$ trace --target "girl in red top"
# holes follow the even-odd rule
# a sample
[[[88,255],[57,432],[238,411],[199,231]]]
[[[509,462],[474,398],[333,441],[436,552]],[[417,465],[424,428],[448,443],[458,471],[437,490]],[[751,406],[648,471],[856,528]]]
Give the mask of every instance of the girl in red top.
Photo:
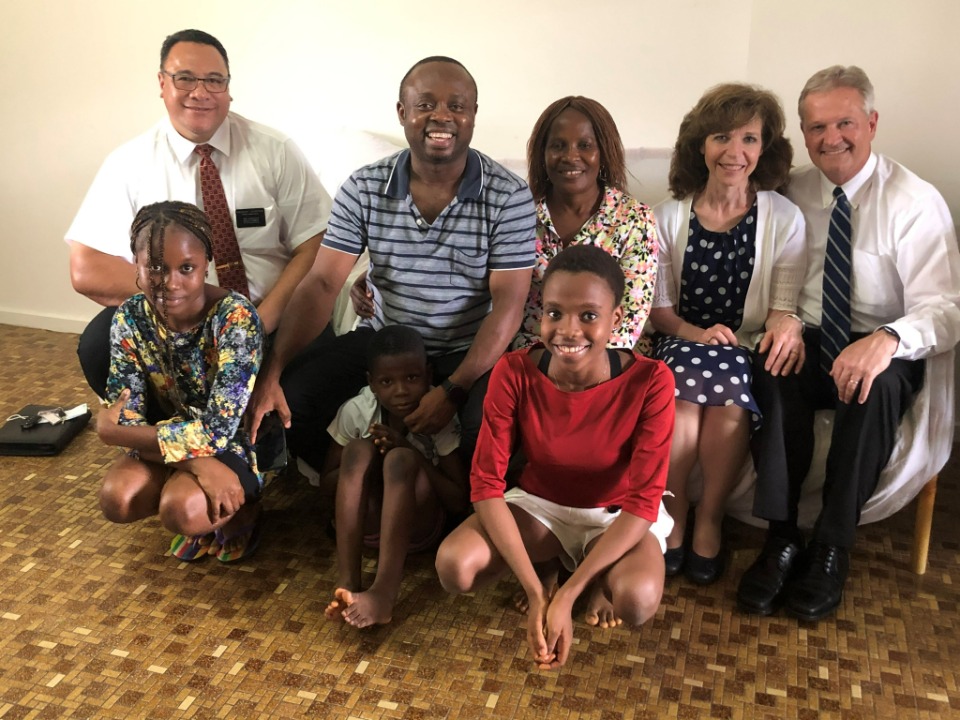
[[[550,262],[544,278],[541,345],[507,354],[494,367],[484,405],[483,422],[471,471],[471,496],[476,512],[445,540],[437,552],[437,568],[443,588],[455,593],[470,592],[512,569],[528,598],[528,640],[536,662],[543,668],[557,668],[567,660],[572,640],[572,603],[592,584],[600,597],[611,603],[614,616],[639,627],[657,612],[664,584],[664,539],[674,524],[660,504],[665,485],[674,415],[674,382],[668,366],[624,350],[608,350],[605,345],[622,316],[624,277],[615,259],[595,246],[570,246]],[[538,577],[533,565],[558,560],[573,574],[553,595]],[[512,451],[519,445],[528,460],[516,488],[505,492],[505,475]]]

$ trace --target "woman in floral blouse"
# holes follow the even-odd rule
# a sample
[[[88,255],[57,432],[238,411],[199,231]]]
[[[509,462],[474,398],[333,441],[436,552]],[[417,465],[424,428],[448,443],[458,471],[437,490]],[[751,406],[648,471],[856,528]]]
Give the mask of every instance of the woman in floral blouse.
[[[622,304],[624,319],[611,335],[609,347],[633,349],[641,337],[641,331],[649,313],[655,287],[658,240],[654,215],[648,207],[625,194],[626,167],[622,142],[616,126],[608,111],[595,100],[579,96],[567,96],[548,106],[536,123],[527,147],[530,188],[537,203],[537,259],[520,332],[514,343],[515,350],[539,342],[541,295],[544,273],[551,259],[567,246],[580,244],[597,245],[617,259],[627,280]]]
[[[211,230],[205,215],[194,205],[170,201],[146,206],[138,212],[131,229],[131,251],[136,259],[137,285],[142,291],[119,306],[111,330],[111,365],[107,388],[108,408],[97,417],[97,432],[106,444],[130,449],[105,473],[99,502],[106,518],[115,522],[133,522],[159,513],[161,523],[175,535],[170,552],[181,560],[195,560],[213,553],[223,562],[233,562],[252,553],[259,540],[259,506],[254,502],[262,487],[254,455],[240,425],[261,362],[263,329],[253,304],[239,294],[205,283],[208,262],[212,259]],[[147,418],[165,418],[152,424]]]

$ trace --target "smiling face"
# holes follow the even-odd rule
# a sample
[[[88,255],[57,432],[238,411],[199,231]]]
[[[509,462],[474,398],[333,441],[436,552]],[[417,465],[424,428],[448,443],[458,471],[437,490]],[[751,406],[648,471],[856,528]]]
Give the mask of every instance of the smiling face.
[[[158,73],[162,97],[172,124],[179,134],[190,141],[198,144],[208,142],[226,118],[230,108],[231,99],[229,90],[219,93],[210,93],[201,82],[191,92],[175,88],[171,74],[184,74],[199,78],[227,78],[229,73],[225,61],[216,48],[210,45],[190,42],[179,42],[172,47],[164,64],[164,72]]]
[[[427,364],[423,356],[410,352],[391,355],[381,355],[373,363],[367,375],[370,387],[380,403],[390,414],[402,418],[414,411],[418,406],[420,401],[430,388],[430,382]]]
[[[762,121],[758,116],[742,126],[729,131],[713,133],[707,136],[701,149],[709,175],[709,182],[718,182],[726,186],[745,187],[749,182],[750,176],[756,168],[762,151]]]
[[[572,195],[588,192],[596,192],[601,163],[600,151],[592,124],[588,117],[579,111],[569,108],[559,114],[551,125],[548,133],[544,155],[544,160],[551,191],[567,195]]]
[[[808,152],[812,161],[832,183],[839,186],[850,180],[864,167],[871,153],[871,144],[876,132],[878,117],[877,111],[865,112],[863,97],[855,88],[839,87],[825,92],[810,93],[804,100],[802,106],[801,127]]]
[[[457,64],[446,62],[429,62],[414,68],[404,83],[401,101],[397,105],[397,113],[412,154],[417,161],[437,164],[464,161],[472,138],[477,107],[476,87],[467,72]]]
[[[541,325],[541,338],[544,344],[565,371],[592,374],[604,367],[606,345],[612,333],[622,320],[622,309],[609,284],[602,278],[591,272],[577,272],[557,271],[549,276],[543,290],[543,315]]]
[[[147,242],[137,251],[136,258],[139,285],[158,315],[164,319],[172,329],[179,331],[194,327],[202,318],[205,301],[205,278],[208,262],[205,249],[201,241],[190,232],[176,225],[169,225],[165,230],[162,242],[163,248],[162,259],[151,253]]]

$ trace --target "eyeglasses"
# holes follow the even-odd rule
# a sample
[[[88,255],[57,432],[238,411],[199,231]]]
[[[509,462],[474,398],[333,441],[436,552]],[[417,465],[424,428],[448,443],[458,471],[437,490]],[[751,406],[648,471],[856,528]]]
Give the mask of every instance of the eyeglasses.
[[[221,93],[227,90],[230,81],[230,77],[220,77],[198,78],[188,74],[173,74],[161,69],[162,73],[171,77],[174,87],[179,90],[188,92],[193,90],[197,87],[198,83],[202,83],[206,91],[210,93]]]

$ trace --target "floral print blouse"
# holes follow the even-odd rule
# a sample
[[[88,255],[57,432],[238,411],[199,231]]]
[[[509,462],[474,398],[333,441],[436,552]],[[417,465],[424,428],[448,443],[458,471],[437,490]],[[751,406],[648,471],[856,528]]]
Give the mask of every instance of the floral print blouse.
[[[125,387],[130,389],[130,397],[118,420],[123,425],[146,425],[148,385],[152,391],[148,398],[159,403],[162,414],[169,418],[156,424],[159,445],[165,463],[218,455],[227,450],[245,460],[255,469],[255,458],[241,426],[241,419],[251,394],[262,357],[263,328],[255,308],[245,297],[232,292],[216,302],[198,327],[179,333],[168,332],[158,321],[153,308],[143,294],[134,295],[117,309],[111,330],[111,362],[106,394],[108,403],[113,403]]]
[[[625,314],[621,325],[615,329],[608,344],[612,347],[633,349],[641,338],[641,332],[650,310],[656,282],[658,239],[654,214],[650,208],[615,188],[605,187],[598,212],[586,222],[570,244],[588,244],[600,247],[617,259],[625,275],[626,285],[622,306]],[[536,248],[536,262],[520,331],[513,344],[514,349],[528,347],[540,341],[543,277],[549,262],[564,248],[553,224],[544,198],[537,203]]]

